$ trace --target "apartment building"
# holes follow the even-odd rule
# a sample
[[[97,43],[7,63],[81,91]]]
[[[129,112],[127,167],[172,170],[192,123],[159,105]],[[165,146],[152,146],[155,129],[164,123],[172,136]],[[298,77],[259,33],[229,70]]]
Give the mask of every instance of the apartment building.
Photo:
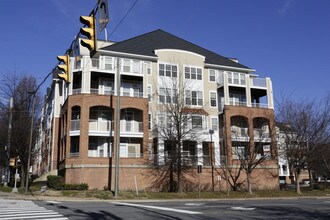
[[[224,57],[162,30],[157,30],[116,43],[98,41],[98,52],[91,58],[88,50],[78,44],[71,54],[72,75],[70,84],[58,79],[55,74],[45,100],[44,121],[50,122],[43,130],[43,134],[51,145],[46,161],[47,170],[41,168],[45,173],[56,170],[59,175],[63,176],[66,183],[88,183],[91,189],[114,188],[114,159],[116,138],[120,139],[119,162],[119,184],[121,190],[130,190],[136,187],[143,189],[150,187],[154,177],[150,177],[151,164],[163,165],[170,153],[168,141],[156,131],[162,125],[167,125],[171,117],[161,109],[161,105],[178,102],[175,94],[182,96],[186,107],[185,114],[191,116],[188,127],[194,126],[199,131],[182,142],[182,158],[189,160],[192,166],[203,165],[203,183],[206,187],[216,177],[212,170],[225,165],[233,169],[237,164],[237,156],[233,152],[240,148],[243,153],[245,145],[263,146],[257,150],[260,155],[270,155],[260,170],[270,170],[277,171],[275,140],[274,110],[272,84],[270,78],[258,78],[253,69],[241,64],[237,60]],[[279,184],[277,178],[261,177],[258,170],[258,187],[275,187]],[[120,95],[120,126],[115,123],[118,95]],[[115,135],[117,127],[120,127],[120,138]],[[119,86],[121,94],[116,94]]]

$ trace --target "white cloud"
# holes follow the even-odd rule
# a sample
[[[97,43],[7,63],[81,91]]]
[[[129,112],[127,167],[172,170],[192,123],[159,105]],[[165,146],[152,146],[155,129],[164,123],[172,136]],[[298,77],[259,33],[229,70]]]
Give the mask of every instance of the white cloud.
[[[283,5],[282,6],[278,11],[279,14],[283,14],[287,13],[287,12],[293,5],[294,0],[285,0]]]
[[[70,14],[68,13],[66,9],[67,9],[65,5],[60,2],[62,1],[56,0],[51,0],[52,4],[54,4],[63,15],[69,18],[70,18]]]

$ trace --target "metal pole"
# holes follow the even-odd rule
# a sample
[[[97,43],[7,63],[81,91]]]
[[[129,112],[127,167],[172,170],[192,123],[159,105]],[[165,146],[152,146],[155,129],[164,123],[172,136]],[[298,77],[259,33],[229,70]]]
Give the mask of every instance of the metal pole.
[[[33,94],[33,102],[32,109],[31,122],[30,133],[30,137],[28,153],[28,161],[26,171],[27,169],[26,176],[26,183],[25,192],[29,191],[28,190],[29,172],[31,156],[32,141],[33,137],[34,118],[35,105],[35,101],[36,91],[34,91]]]
[[[120,142],[120,79],[120,60],[118,56],[117,61],[117,85],[117,89],[116,87],[117,94],[117,98],[116,117],[116,130],[115,134],[116,138],[116,153],[115,172],[115,189],[114,196],[117,197],[118,197],[119,185],[119,160]]]

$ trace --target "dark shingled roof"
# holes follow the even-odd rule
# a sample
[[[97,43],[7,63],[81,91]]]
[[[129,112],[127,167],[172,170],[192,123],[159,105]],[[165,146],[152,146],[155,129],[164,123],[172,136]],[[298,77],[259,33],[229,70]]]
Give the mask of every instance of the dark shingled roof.
[[[239,68],[250,69],[250,68],[241,64],[235,62],[227,58],[210,51],[199,46],[182,39],[176,36],[166,32],[160,29],[153,31],[133,38],[119,42],[101,49],[105,50],[119,52],[134,54],[156,57],[153,50],[160,49],[177,49],[184,50],[196,53],[205,56],[205,63],[233,67]]]

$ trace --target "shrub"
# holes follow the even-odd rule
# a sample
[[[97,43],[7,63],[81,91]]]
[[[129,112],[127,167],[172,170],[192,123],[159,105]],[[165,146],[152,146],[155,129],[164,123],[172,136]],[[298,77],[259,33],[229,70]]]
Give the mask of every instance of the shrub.
[[[88,190],[88,188],[89,188],[87,183],[83,183],[79,184],[64,184],[63,186],[63,190]]]
[[[47,185],[50,189],[51,188],[58,190],[61,190],[63,187],[62,181],[62,177],[60,176],[54,175],[51,175],[47,176]]]

